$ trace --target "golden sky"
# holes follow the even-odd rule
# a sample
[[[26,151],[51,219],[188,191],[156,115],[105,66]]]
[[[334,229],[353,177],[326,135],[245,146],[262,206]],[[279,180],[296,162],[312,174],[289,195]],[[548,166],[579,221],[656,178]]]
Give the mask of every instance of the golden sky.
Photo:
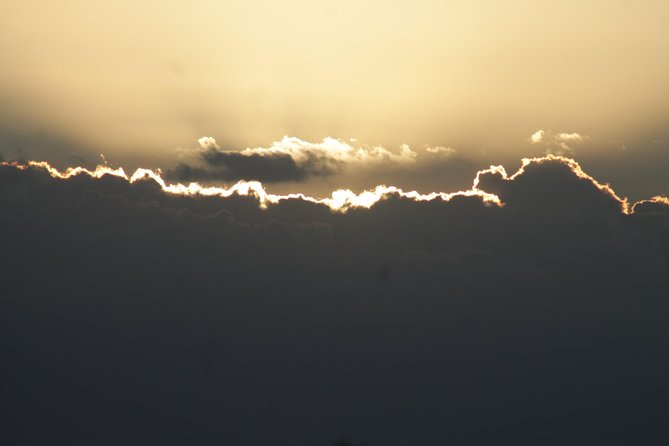
[[[517,160],[522,156],[561,152],[588,162],[611,180],[638,184],[626,177],[621,166],[638,163],[640,172],[669,164],[665,155],[669,130],[669,2],[665,0],[456,1],[408,0],[307,1],[303,0],[183,1],[117,1],[113,2],[4,0],[0,17],[0,152],[6,158],[25,156],[63,163],[99,161],[99,152],[118,164],[138,164],[167,168],[184,160],[184,152],[198,147],[199,138],[210,135],[225,150],[266,147],[288,135],[316,144],[329,136],[357,146],[380,146],[399,153],[401,144],[409,144],[420,157],[427,148],[446,147],[462,165]],[[438,172],[413,178],[404,166],[386,170],[392,178],[424,188],[444,186]],[[582,139],[563,141],[560,135],[576,135]],[[539,142],[531,139],[539,130],[545,131]],[[419,166],[436,165],[425,157]],[[347,176],[354,186],[367,184]]]

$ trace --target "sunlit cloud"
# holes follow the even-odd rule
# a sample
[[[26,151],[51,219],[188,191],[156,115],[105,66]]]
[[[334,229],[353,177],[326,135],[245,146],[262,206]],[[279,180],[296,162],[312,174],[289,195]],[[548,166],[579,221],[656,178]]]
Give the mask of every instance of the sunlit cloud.
[[[456,154],[457,152],[454,148],[443,146],[436,146],[432,147],[428,147],[425,149],[428,153],[445,157],[448,157]]]
[[[279,141],[273,142],[271,146],[266,148],[247,148],[240,152],[245,155],[257,155],[266,156],[278,154],[289,155],[299,163],[306,163],[314,157],[324,159],[347,163],[364,162],[364,163],[388,161],[402,163],[413,162],[417,155],[407,144],[401,144],[399,152],[393,152],[383,147],[377,146],[367,146],[355,147],[347,143],[334,138],[328,137],[317,143],[308,142],[296,137],[285,136]]]
[[[573,132],[564,132],[554,133],[550,131],[540,129],[530,136],[529,141],[533,144],[541,144],[545,146],[545,153],[548,154],[572,156],[576,153],[576,146],[583,143],[588,137],[579,133]]]
[[[216,140],[212,137],[204,136],[198,139],[199,148],[202,150],[216,150],[220,149],[220,147],[216,142]]]
[[[564,142],[568,142],[570,141],[575,142],[579,142],[583,141],[584,137],[584,136],[578,133],[560,133],[557,135],[557,139]]]
[[[539,130],[535,132],[535,133],[531,135],[530,140],[533,144],[536,144],[541,143],[544,137],[545,132],[543,130]]]

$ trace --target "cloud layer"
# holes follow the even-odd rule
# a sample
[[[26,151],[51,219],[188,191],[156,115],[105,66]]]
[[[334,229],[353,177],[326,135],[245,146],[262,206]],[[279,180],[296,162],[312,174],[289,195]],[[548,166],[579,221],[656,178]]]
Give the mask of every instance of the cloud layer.
[[[128,176],[120,170],[58,172],[43,164],[0,166],[0,240],[3,276],[0,318],[6,429],[1,432],[9,444],[132,442],[171,444],[332,444],[337,437],[365,444],[565,444],[574,439],[591,444],[653,443],[666,433],[663,411],[669,334],[666,272],[669,268],[669,202],[660,196],[628,206],[611,188],[591,178],[572,159],[551,156],[525,161],[513,175],[497,165],[479,173],[470,191],[419,195],[388,187],[338,200],[268,194],[259,183],[241,183],[229,189],[171,185],[149,170]]]
[[[223,181],[256,180],[268,183],[302,181],[313,176],[329,176],[356,165],[372,166],[385,163],[397,164],[412,163],[418,154],[404,144],[397,154],[382,147],[364,147],[356,148],[349,144],[333,138],[325,138],[321,143],[311,143],[298,138],[287,136],[266,148],[248,148],[241,151],[223,151],[213,137],[200,137],[197,151],[202,165],[198,166],[181,163],[174,169],[167,172],[167,178],[179,181]]]

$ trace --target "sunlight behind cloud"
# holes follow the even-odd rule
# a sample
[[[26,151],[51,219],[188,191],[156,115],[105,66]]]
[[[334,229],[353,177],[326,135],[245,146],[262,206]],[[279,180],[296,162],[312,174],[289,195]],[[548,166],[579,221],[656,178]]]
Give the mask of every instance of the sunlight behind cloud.
[[[444,192],[435,192],[424,194],[413,191],[404,191],[398,187],[381,185],[359,193],[346,189],[335,190],[330,197],[317,198],[301,193],[280,195],[267,192],[259,181],[240,181],[229,187],[203,186],[195,182],[187,184],[165,182],[160,172],[147,169],[138,169],[129,177],[122,168],[112,168],[108,166],[98,166],[93,171],[80,167],[72,167],[62,173],[45,162],[31,161],[25,164],[14,162],[0,162],[1,166],[13,166],[21,170],[36,168],[45,170],[53,177],[67,180],[78,175],[87,175],[97,179],[107,175],[122,178],[131,183],[147,179],[154,181],[167,193],[180,195],[229,197],[233,195],[254,196],[262,208],[286,200],[297,199],[325,205],[334,211],[345,212],[351,208],[369,208],[389,196],[397,196],[416,201],[429,201],[437,199],[448,202],[455,197],[479,197],[483,203],[501,206],[505,205],[500,197],[481,188],[481,177],[489,174],[498,175],[504,181],[510,182],[521,176],[530,165],[554,162],[567,166],[575,176],[587,182],[610,197],[619,204],[620,210],[623,214],[632,214],[636,204],[653,202],[665,204],[669,203],[665,197],[659,196],[630,205],[626,198],[620,198],[610,185],[601,183],[586,173],[576,161],[565,157],[550,154],[539,158],[524,158],[519,169],[511,175],[507,174],[506,170],[502,165],[492,166],[477,173],[470,189],[448,193]]]

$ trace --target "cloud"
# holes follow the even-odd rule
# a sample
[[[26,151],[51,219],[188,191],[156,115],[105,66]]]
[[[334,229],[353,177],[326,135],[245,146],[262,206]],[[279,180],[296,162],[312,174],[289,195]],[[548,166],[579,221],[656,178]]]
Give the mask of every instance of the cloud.
[[[646,200],[641,200],[637,202],[633,205],[633,212],[638,213],[652,213],[665,214],[669,213],[669,198],[661,196],[656,196]]]
[[[530,140],[533,144],[537,144],[542,142],[544,138],[545,133],[544,130],[538,130],[538,131],[531,135]]]
[[[509,176],[503,166],[493,166],[478,173],[474,181],[475,189],[480,189],[496,195],[501,202],[508,203],[512,206],[522,206],[527,208],[555,210],[559,209],[578,210],[582,212],[607,213],[629,213],[629,207],[627,200],[619,197],[609,185],[600,183],[582,170],[574,160],[557,155],[548,155],[541,158],[523,159],[521,167],[517,172]]]
[[[447,157],[455,155],[457,152],[456,150],[450,147],[440,146],[436,146],[432,147],[428,147],[425,149],[428,153]]]
[[[219,150],[220,146],[218,145],[213,137],[204,136],[198,139],[198,144],[201,150]]]
[[[207,174],[201,178],[193,178],[197,180],[222,180],[226,181],[249,180],[257,179],[265,182],[300,181],[311,175],[327,174],[328,171],[311,170],[305,167],[300,167],[290,155],[276,154],[269,155],[243,154],[236,152],[227,152],[215,150],[208,150],[201,155],[209,169],[203,171]]]
[[[270,194],[258,182],[241,182],[227,188],[172,184],[150,169],[129,173],[103,165],[92,172],[78,167],[61,173],[45,163],[0,165],[0,268],[2,272],[0,313],[4,418],[9,426],[0,433],[6,444],[87,444],[141,437],[143,442],[166,444],[326,444],[341,435],[371,444],[446,444],[462,438],[471,443],[565,444],[575,437],[618,445],[659,438],[664,431],[664,388],[669,366],[663,355],[669,338],[666,272],[669,268],[669,200],[659,196],[627,206],[611,187],[592,178],[573,160],[554,155],[522,161],[515,173],[495,165],[478,173],[470,190],[450,193],[419,194],[387,186],[359,193],[348,191],[325,198]]]
[[[550,131],[538,130],[530,136],[530,142],[533,144],[543,144],[546,148],[546,154],[550,154],[572,156],[574,155],[576,146],[584,142],[588,137],[575,132],[571,133],[564,132],[554,133]]]
[[[557,138],[559,140],[563,142],[580,142],[584,140],[584,136],[579,134],[580,133],[558,133]]]
[[[167,173],[167,177],[181,181],[222,181],[255,180],[269,183],[278,182],[302,181],[310,177],[327,176],[335,174],[352,167],[361,166],[373,166],[383,164],[401,164],[412,163],[418,155],[407,145],[402,145],[396,154],[382,147],[372,146],[355,147],[345,142],[332,138],[326,138],[319,143],[308,142],[295,137],[286,137],[265,148],[248,148],[241,151],[222,151],[213,137],[200,137],[197,153],[204,166],[194,166],[182,163]]]

